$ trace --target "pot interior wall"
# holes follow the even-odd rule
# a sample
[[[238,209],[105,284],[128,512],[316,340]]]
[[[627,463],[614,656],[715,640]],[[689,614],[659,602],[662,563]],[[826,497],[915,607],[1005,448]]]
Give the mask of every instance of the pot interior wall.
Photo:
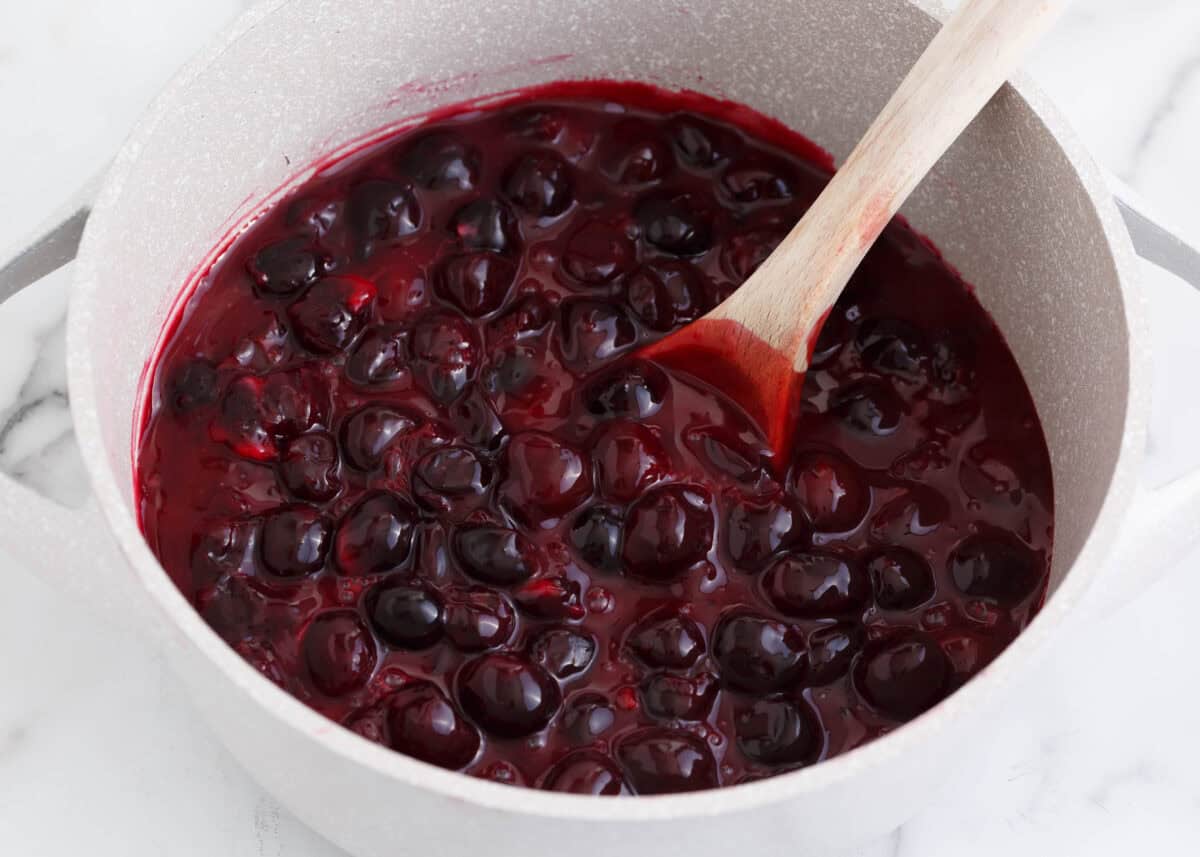
[[[433,107],[555,79],[597,77],[644,80],[736,99],[794,126],[843,159],[937,27],[929,16],[904,0],[868,0],[833,4],[820,0],[762,0],[749,15],[742,3],[665,0],[503,0],[491,3],[387,4],[369,0],[295,0],[251,13],[257,16],[197,79],[176,90],[174,109],[161,115],[121,189],[120,202],[97,227],[106,254],[95,262],[101,290],[92,308],[91,349],[106,452],[132,506],[130,447],[142,367],[183,284],[218,241],[307,165],[350,140]],[[905,212],[967,277],[1006,335],[1034,392],[1052,451],[1058,502],[1054,586],[1075,559],[1100,509],[1120,447],[1129,374],[1128,349],[1118,277],[1092,203],[1051,135],[1014,91],[1003,92],[913,197]]]

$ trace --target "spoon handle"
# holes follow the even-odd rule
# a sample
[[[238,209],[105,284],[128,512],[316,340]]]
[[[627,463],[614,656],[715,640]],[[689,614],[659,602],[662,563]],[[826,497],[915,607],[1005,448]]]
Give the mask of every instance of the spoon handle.
[[[815,331],[874,241],[916,186],[1010,75],[1031,45],[1047,30],[1067,5],[1067,0],[965,0],[926,49],[840,170],[803,218],[745,286],[714,311],[713,317],[756,320],[753,331],[768,343],[796,354],[795,371],[806,370],[809,350],[796,340],[797,331]]]

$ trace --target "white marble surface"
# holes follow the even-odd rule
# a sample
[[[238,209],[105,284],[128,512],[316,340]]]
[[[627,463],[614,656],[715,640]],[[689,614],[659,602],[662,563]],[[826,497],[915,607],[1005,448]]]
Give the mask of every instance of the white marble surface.
[[[332,857],[338,853],[279,808],[246,777],[193,713],[174,680],[134,633],[104,629],[83,606],[65,601],[21,570],[4,563],[0,635],[0,853],[24,856],[53,855]],[[923,857],[1148,853],[1180,856],[1200,853],[1200,678],[1194,628],[1200,596],[1200,556],[1195,556],[1107,622],[1079,628],[1024,680],[1019,699],[995,714],[979,741],[987,746],[978,768],[961,770],[940,799],[890,838],[859,851],[860,857]],[[107,159],[146,102],[176,67],[236,10],[238,0],[4,0],[0,18],[0,247],[16,239]],[[1102,162],[1154,201],[1193,241],[1200,238],[1200,7],[1194,0],[1080,0],[1028,66],[1057,101]],[[69,274],[59,274],[0,309],[0,467],[65,502],[79,502],[88,490],[71,436],[64,384],[62,320]],[[1200,294],[1146,267],[1158,343],[1155,410],[1147,478],[1156,483],[1200,462],[1200,400],[1194,367],[1200,364]]]

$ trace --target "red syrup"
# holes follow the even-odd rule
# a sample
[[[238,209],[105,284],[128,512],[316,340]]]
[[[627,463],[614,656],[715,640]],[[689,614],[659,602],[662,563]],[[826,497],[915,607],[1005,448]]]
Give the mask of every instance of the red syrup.
[[[812,765],[879,737],[936,704],[994,659],[1030,621],[1045,595],[1053,530],[1049,456],[1029,393],[999,331],[938,252],[900,220],[889,225],[832,311],[815,344],[787,461],[775,461],[757,421],[681,367],[656,365],[642,349],[704,314],[739,286],[795,223],[828,180],[831,165],[810,142],[741,106],[634,84],[589,81],[535,89],[483,110],[448,112],[331,165],[275,206],[232,244],[189,298],[153,369],[137,462],[143,532],[164,566],[209,625],[262,674],[329,718],[401,753],[498,782],[593,794],[653,794],[726,786]]]

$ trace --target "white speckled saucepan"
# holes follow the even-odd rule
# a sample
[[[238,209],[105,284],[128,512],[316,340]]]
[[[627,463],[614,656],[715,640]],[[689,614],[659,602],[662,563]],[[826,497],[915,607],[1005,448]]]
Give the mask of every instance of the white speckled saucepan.
[[[941,12],[925,0],[756,0],[752,12],[739,0],[443,0],[434,4],[369,0],[271,0],[252,9],[179,75],[148,111],[108,172],[82,238],[70,307],[68,353],[71,407],[96,498],[84,511],[65,510],[3,478],[0,482],[0,545],[62,586],[118,611],[162,647],[212,725],[243,765],[292,812],[354,855],[380,857],[429,851],[444,854],[633,854],[820,853],[884,834],[927,802],[949,767],[968,763],[981,710],[1001,704],[1004,685],[1091,603],[1119,603],[1200,536],[1200,476],[1192,475],[1151,493],[1138,487],[1147,419],[1149,349],[1131,241],[1105,180],[1048,103],[1024,80],[1004,89],[915,194],[904,212],[962,271],[1005,333],[1030,385],[1045,427],[1054,467],[1057,524],[1050,598],[1027,632],[971,683],[932,710],[880,740],[812,768],[731,789],[678,796],[600,799],[515,789],[450,773],[380,748],[324,719],[262,677],[212,633],[170,581],[140,535],[133,506],[132,439],[144,368],[185,283],[231,229],[306,176],[299,168],[351,141],[438,106],[555,79],[594,77],[643,80],[730,97],[781,119],[844,158],[934,32]],[[0,299],[54,256],[68,256],[83,213],[0,274]],[[1186,274],[1196,259],[1132,214],[1140,247]]]

